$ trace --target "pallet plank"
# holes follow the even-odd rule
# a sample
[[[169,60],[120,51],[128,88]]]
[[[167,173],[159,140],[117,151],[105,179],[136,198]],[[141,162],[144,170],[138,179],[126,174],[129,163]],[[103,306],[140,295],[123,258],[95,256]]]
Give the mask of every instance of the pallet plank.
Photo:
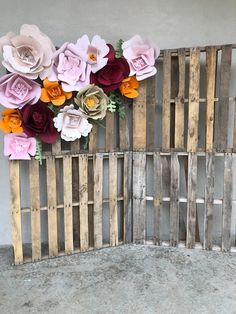
[[[224,176],[223,195],[222,216],[222,252],[226,252],[230,251],[231,245],[231,227],[232,205],[232,158],[233,160],[232,154],[228,153],[226,153],[224,159]]]
[[[109,217],[110,223],[110,246],[114,246],[118,245],[118,216],[117,195],[117,154],[115,153],[111,153],[113,154],[109,154],[109,207],[110,219]]]
[[[216,48],[214,47],[207,47],[206,50],[206,75],[207,93],[206,114],[206,151],[211,153],[214,148],[213,142],[214,128],[214,108],[215,104],[214,100],[215,96],[216,72],[216,61],[217,63],[216,54]]]
[[[125,114],[124,118],[119,117],[119,147],[121,151],[125,151],[129,150],[130,146],[130,142],[129,125],[129,112],[130,108],[129,107],[130,103],[131,103],[129,99],[124,97],[123,101]]]
[[[165,50],[164,52],[163,69],[163,94],[162,115],[162,150],[165,151],[169,151],[170,147],[170,107],[171,87],[171,54],[169,50]]]
[[[106,152],[112,152],[114,149],[114,123],[115,119],[114,114],[115,113],[107,112],[106,117],[106,128],[105,132],[106,142]]]
[[[154,226],[153,231],[154,241],[155,246],[156,244],[160,245],[161,243],[160,230],[161,220],[161,216],[162,196],[162,164],[161,157],[159,152],[155,152],[153,158],[154,179],[154,196],[153,200],[154,212],[154,222],[153,220]]]
[[[205,196],[204,223],[204,238],[203,243],[204,249],[211,250],[212,248],[212,242],[213,220],[213,212],[214,190],[215,168],[215,157],[213,153],[207,153],[206,156],[206,177],[205,192]]]
[[[33,159],[29,162],[29,170],[30,192],[30,196],[31,218],[31,228],[32,250],[32,261],[37,261],[41,259],[41,237],[40,216],[40,198],[39,191],[40,187],[39,174],[39,163],[37,160]]]
[[[217,151],[223,151],[227,149],[228,141],[228,131],[227,124],[228,126],[229,103],[229,92],[231,73],[232,51],[232,45],[227,45],[222,47],[221,67],[220,70],[220,82],[219,101],[216,107],[216,112],[215,135],[216,133],[215,140],[215,144]]]
[[[19,161],[9,161],[10,180],[11,198],[11,213],[12,235],[12,241],[14,253],[14,261],[15,265],[22,264],[23,262],[23,251],[22,238],[21,215],[21,211],[20,178],[20,165]]]
[[[135,98],[133,104],[133,150],[136,151],[142,151],[146,149],[146,101],[147,85],[146,80],[144,80],[140,82],[139,89],[139,97]]]
[[[177,246],[177,245],[179,241],[179,197],[180,175],[180,168],[177,154],[176,153],[172,153],[171,158],[171,175],[170,196],[170,245],[173,246]]]
[[[124,152],[124,162],[123,183],[123,199],[124,219],[123,238],[125,243],[131,243],[132,241],[132,201],[131,197],[132,191],[132,153],[128,152]]]
[[[96,152],[97,142],[97,125],[95,124],[94,123],[91,131],[89,134],[89,153],[94,153]]]
[[[72,198],[72,157],[68,155],[63,157],[63,167],[64,199],[64,222],[65,244],[65,252],[66,254],[70,254],[72,253],[74,248],[73,241],[73,219]]]
[[[195,244],[196,228],[196,198],[197,176],[197,155],[194,153],[189,153],[188,158],[188,193],[187,214],[187,235],[186,246],[189,248],[194,248]]]
[[[146,153],[142,152],[134,152],[133,155],[133,240],[135,243],[144,244],[146,239]]]
[[[55,158],[50,156],[51,157],[47,157],[46,161],[47,175],[47,187],[48,209],[48,235],[49,251],[49,255],[50,257],[54,257],[58,255],[58,237],[57,216],[57,196],[56,181],[56,177]]]
[[[156,85],[157,83],[156,76],[151,76],[153,77],[148,78],[146,84],[147,82],[147,104],[146,115],[147,123],[146,128],[147,126],[146,137],[146,147],[147,151],[153,151],[155,147],[155,121],[156,101]]]
[[[184,148],[184,124],[185,126],[184,119],[184,108],[185,88],[185,51],[184,49],[180,49],[178,50],[179,80],[179,86],[178,95],[175,99],[175,138],[174,140],[175,144],[175,148],[183,150]]]
[[[188,127],[187,150],[189,152],[196,152],[198,147],[198,133],[199,111],[199,95],[200,73],[200,52],[199,48],[193,48],[191,49],[190,50],[190,67],[189,80],[190,78],[189,87],[189,104]]]
[[[80,233],[80,251],[84,251],[88,250],[89,246],[89,235],[88,214],[88,156],[84,154],[80,154],[82,155],[79,155],[79,211]]]
[[[97,153],[94,157],[94,248],[98,249],[102,247],[103,246],[102,225],[103,200],[103,155],[99,153]]]

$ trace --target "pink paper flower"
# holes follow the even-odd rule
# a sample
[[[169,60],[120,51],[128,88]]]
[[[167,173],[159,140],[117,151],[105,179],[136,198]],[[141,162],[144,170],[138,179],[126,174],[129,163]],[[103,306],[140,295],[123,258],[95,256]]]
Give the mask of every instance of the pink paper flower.
[[[12,73],[3,76],[0,80],[0,102],[4,107],[12,109],[18,108],[20,109],[27,104],[33,105],[39,100],[41,93],[41,88],[39,84],[31,80],[21,76],[18,74]]]
[[[73,141],[77,139],[81,138],[81,136],[88,136],[88,135],[92,128],[92,124],[89,123],[80,110],[75,109],[73,104],[70,104],[72,105],[66,106],[62,109],[60,111],[56,118],[54,118],[54,125],[61,134],[61,138],[65,140],[66,141]]]
[[[129,63],[130,69],[130,76],[136,75],[137,80],[140,81],[145,79],[156,74],[157,71],[155,67],[155,60],[158,56],[160,52],[159,48],[155,47],[149,42],[147,40],[143,40],[139,35],[136,35],[130,39],[122,44],[123,55]]]
[[[77,47],[80,54],[86,54],[87,58],[87,62],[91,65],[91,70],[94,74],[95,73],[106,65],[108,61],[108,58],[106,57],[110,50],[104,39],[103,40],[100,36],[96,35],[92,38],[91,42],[91,44],[87,35],[83,35],[82,37],[78,39],[76,46]]]
[[[36,25],[31,25],[25,24],[21,26],[20,35],[17,35],[11,32],[0,38],[0,50],[3,54],[3,59],[2,64],[9,72],[16,73],[20,74],[31,79],[36,79],[40,76],[40,79],[45,79],[48,75],[51,69],[53,55],[55,51],[55,48],[49,37],[42,33]]]
[[[36,139],[32,137],[27,137],[27,135],[23,133],[11,133],[4,136],[4,155],[6,156],[10,156],[9,160],[29,160],[31,159],[30,155],[33,156],[36,154]]]
[[[90,78],[91,69],[91,65],[87,63],[87,57],[86,53],[81,53],[78,49],[75,44],[69,43],[65,43],[61,48],[57,50],[54,56],[54,63],[53,68],[51,73],[48,77],[49,81],[61,81],[62,89],[66,92],[75,91],[79,91],[83,87],[89,84]]]

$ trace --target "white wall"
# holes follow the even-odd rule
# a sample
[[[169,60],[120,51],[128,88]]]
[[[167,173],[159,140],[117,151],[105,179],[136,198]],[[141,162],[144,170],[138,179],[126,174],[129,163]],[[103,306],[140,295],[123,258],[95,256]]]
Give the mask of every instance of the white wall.
[[[22,23],[33,23],[38,25],[42,31],[48,34],[58,47],[66,41],[74,41],[84,33],[91,35],[98,33],[108,41],[114,43],[120,38],[127,39],[137,33],[154,41],[162,48],[172,48],[192,46],[231,43],[236,42],[236,0],[146,0],[88,0],[84,1],[78,0],[0,0],[0,36],[11,30],[17,32]],[[0,184],[0,244],[11,244],[10,224],[8,161],[3,156],[3,137],[1,133],[0,138],[0,173],[1,177]],[[0,74],[5,72],[1,67]]]

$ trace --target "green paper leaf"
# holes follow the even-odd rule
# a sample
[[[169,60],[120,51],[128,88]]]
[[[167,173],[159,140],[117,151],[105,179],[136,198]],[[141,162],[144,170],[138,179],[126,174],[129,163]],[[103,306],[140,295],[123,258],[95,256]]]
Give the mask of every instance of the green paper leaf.
[[[36,149],[35,160],[39,161],[39,164],[42,165],[42,142],[40,140],[36,139]]]
[[[123,52],[122,45],[124,41],[121,39],[120,38],[116,45],[116,47],[115,54],[116,58],[121,58],[123,56]]]

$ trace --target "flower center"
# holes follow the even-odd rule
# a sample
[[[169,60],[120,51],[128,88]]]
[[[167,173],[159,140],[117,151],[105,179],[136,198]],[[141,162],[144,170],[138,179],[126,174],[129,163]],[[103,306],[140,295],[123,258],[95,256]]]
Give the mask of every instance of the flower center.
[[[24,142],[21,142],[25,140],[21,139],[18,139],[20,140],[15,139],[14,144],[14,149],[16,153],[19,153],[25,151],[25,150],[29,145],[27,144],[29,143],[25,141],[25,144]]]
[[[97,55],[94,53],[89,53],[88,56],[89,60],[95,62],[97,61]]]
[[[18,77],[11,86],[10,89],[10,93],[16,97],[17,98],[21,100],[25,99],[28,93],[32,88],[28,83],[21,78]]]
[[[36,124],[40,124],[42,122],[43,118],[41,113],[35,111],[33,114],[33,119]]]
[[[9,126],[12,128],[19,127],[17,126],[21,125],[21,121],[18,116],[12,115],[9,120]]]
[[[78,127],[79,126],[81,121],[81,117],[77,115],[69,114],[64,114],[64,116],[63,123],[65,127],[74,129]]]
[[[122,84],[125,90],[126,89],[130,89],[131,86],[129,82],[123,82]]]
[[[21,60],[27,63],[30,63],[31,64],[35,62],[35,59],[33,54],[32,53],[31,49],[28,47],[21,47],[17,49],[19,57]]]
[[[96,104],[96,99],[95,101],[94,97],[90,97],[92,96],[88,97],[85,99],[85,103],[87,107],[92,108],[94,108]]]
[[[145,68],[146,66],[147,68],[147,64],[142,56],[140,56],[132,60],[132,63],[136,71],[137,70],[141,70]]]
[[[51,97],[56,98],[59,96],[61,96],[61,91],[59,87],[53,87],[48,90],[48,91]]]
[[[96,63],[98,58],[99,52],[97,48],[95,47],[90,45],[88,48],[87,52],[88,56],[88,62],[92,63]]]

